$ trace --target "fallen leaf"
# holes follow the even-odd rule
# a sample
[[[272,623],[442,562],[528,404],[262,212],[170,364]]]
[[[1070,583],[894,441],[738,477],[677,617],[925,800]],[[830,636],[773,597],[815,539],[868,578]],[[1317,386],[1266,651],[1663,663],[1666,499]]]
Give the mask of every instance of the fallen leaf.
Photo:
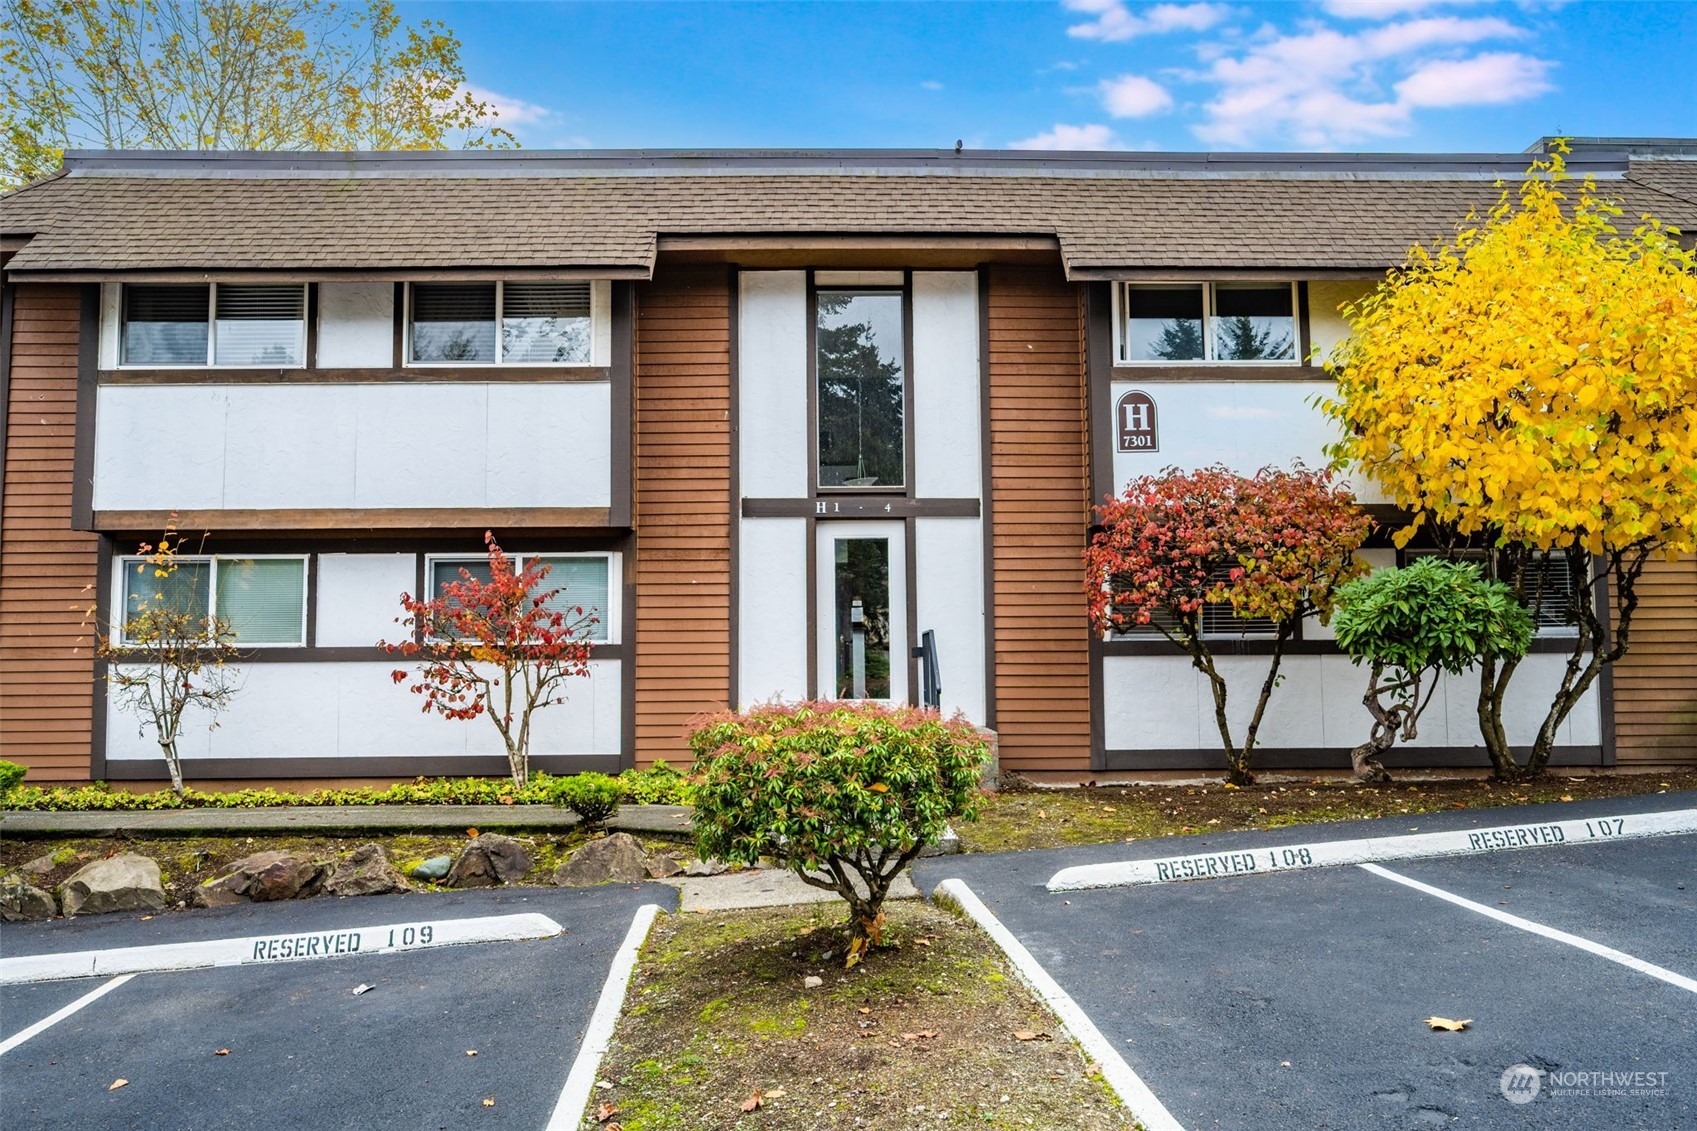
[[[130,1082],[126,1079],[122,1078],[118,1078],[109,1086],[108,1091],[112,1091],[126,1086]]]
[[[1049,1034],[1026,1030],[1014,1031],[1013,1036],[1018,1040],[1024,1042],[1039,1040],[1047,1040],[1051,1039]]]
[[[870,1007],[860,1007],[859,1012],[864,1015],[865,1014],[870,1014],[872,1011]]]
[[[376,987],[363,983],[352,990],[353,995],[357,996],[370,991]]]
[[[1471,1019],[1454,1020],[1436,1016],[1425,1019],[1425,1023],[1434,1031],[1444,1031],[1459,1032],[1467,1028],[1471,1023]]]
[[[1563,795],[1558,799],[1563,802],[1570,802],[1574,800],[1571,795]]]
[[[917,945],[928,947],[932,946],[931,939],[922,937],[914,940]]]
[[[871,791],[879,793],[887,792],[889,788],[885,783],[875,783],[868,787]]]
[[[740,1105],[741,1109],[744,1113],[750,1113],[761,1107],[763,1103],[762,1096],[759,1091],[755,1091]]]
[[[498,799],[501,804],[509,806],[515,805],[515,798],[510,795],[501,795]]]
[[[155,917],[151,915],[145,915],[140,917],[140,921],[149,921]]]
[[[784,1088],[774,1088],[764,1093],[764,1099],[768,1100],[773,1099],[782,1098],[786,1093]]]
[[[1287,1060],[1281,1062],[1280,1067],[1291,1067],[1291,1062]]]
[[[913,1041],[932,1039],[938,1036],[938,1032],[934,1030],[924,1030],[900,1034],[904,1040]]]
[[[604,1101],[596,1107],[594,1115],[597,1123],[605,1123],[615,1115],[619,1110],[615,1103]]]
[[[474,827],[466,829],[466,835],[471,838],[476,838],[479,834],[479,830]]]
[[[848,949],[844,969],[850,969],[859,963],[867,948],[868,940],[864,937],[853,939]]]
[[[226,1048],[215,1050],[215,1056],[226,1056],[230,1055],[230,1049]]]
[[[483,1099],[482,1106],[487,1107],[491,1107],[495,1106],[495,1099],[491,1096]]]
[[[469,1057],[474,1057],[478,1055],[478,1051],[474,1049],[470,1050],[466,1050],[466,1055]]]

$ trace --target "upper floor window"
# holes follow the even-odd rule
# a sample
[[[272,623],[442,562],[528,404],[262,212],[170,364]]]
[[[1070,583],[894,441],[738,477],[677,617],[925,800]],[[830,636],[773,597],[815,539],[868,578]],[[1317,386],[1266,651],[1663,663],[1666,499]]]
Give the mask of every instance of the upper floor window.
[[[815,357],[817,387],[818,486],[822,487],[881,488],[905,486],[906,453],[905,436],[906,394],[905,297],[899,289],[821,289],[816,292]]]
[[[300,367],[305,361],[305,284],[284,285],[216,283],[188,285],[126,284],[123,288],[119,362],[134,366]]]
[[[1291,362],[1297,361],[1296,290],[1295,283],[1126,283],[1121,292],[1120,361],[1138,363]]]
[[[593,333],[591,287],[588,282],[482,283],[421,283],[410,286],[409,362],[414,364],[515,365],[586,365],[591,362]]]
[[[146,609],[163,608],[204,618],[214,613],[229,625],[238,646],[300,646],[305,644],[306,589],[306,558],[302,556],[177,558],[175,568],[162,578],[147,558],[127,557],[120,560],[120,599],[124,625]]]
[[[1540,636],[1571,635],[1577,631],[1579,600],[1578,588],[1586,579],[1576,575],[1568,558],[1560,552],[1533,555],[1526,562],[1518,587],[1521,600],[1533,617],[1536,634]],[[1484,575],[1515,585],[1515,579],[1504,575],[1507,567],[1494,550],[1482,548],[1465,548],[1448,551],[1433,549],[1410,549],[1402,551],[1402,564],[1407,565],[1421,557],[1436,556],[1477,565]]]
[[[546,604],[547,609],[563,614],[567,626],[580,620],[576,610],[582,608],[584,616],[594,616],[595,622],[586,638],[593,643],[617,643],[616,604],[613,598],[618,582],[614,555],[603,553],[510,555],[514,568],[521,571],[538,562],[549,567],[548,575],[539,586],[540,591],[555,591]],[[482,555],[464,557],[430,556],[427,570],[430,593],[440,595],[444,585],[462,580],[462,571],[482,583],[488,583],[492,576],[488,556]]]

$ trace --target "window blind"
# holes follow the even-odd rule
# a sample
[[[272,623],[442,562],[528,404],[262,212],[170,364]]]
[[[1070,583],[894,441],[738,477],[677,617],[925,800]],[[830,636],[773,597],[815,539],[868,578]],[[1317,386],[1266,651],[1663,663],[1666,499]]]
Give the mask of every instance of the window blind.
[[[585,615],[592,615],[597,619],[587,639],[597,642],[608,642],[610,638],[609,614],[611,607],[609,558],[603,557],[553,557],[541,556],[538,561],[551,567],[548,575],[541,585],[542,590],[555,589],[559,590],[548,603],[549,609],[562,613],[568,626],[579,619],[576,609],[581,607]]]
[[[591,352],[591,305],[590,284],[586,282],[549,282],[545,283],[508,283],[503,287],[502,308],[502,362],[516,364],[588,363]]]
[[[284,286],[219,284],[216,294],[215,360],[219,365],[294,366],[303,363],[305,289],[299,285]]]
[[[491,363],[495,361],[496,309],[496,286],[493,282],[467,284],[415,284],[412,289],[412,360],[420,362],[450,362]]]
[[[304,644],[305,561],[299,558],[276,559],[218,559],[216,597],[218,616],[230,626],[240,644]]]
[[[123,289],[123,315],[121,341],[121,361],[126,364],[163,365],[205,365],[207,361],[210,289],[207,285],[125,285]]]
[[[208,562],[181,562],[165,577],[156,576],[156,567],[147,561],[133,558],[124,560],[123,620],[118,633],[125,643],[133,644],[146,639],[149,632],[148,622],[136,618],[150,612],[186,613],[201,621],[208,613],[211,570]]]
[[[1576,581],[1568,558],[1564,555],[1554,554],[1527,562],[1523,588],[1525,599],[1533,615],[1538,631],[1570,627],[1576,623],[1575,610]]]

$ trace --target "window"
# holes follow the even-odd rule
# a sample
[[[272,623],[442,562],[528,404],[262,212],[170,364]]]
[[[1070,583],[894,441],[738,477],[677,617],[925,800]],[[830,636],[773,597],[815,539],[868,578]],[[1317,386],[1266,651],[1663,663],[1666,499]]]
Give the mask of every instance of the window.
[[[1270,617],[1237,617],[1229,602],[1205,603],[1201,612],[1201,632],[1205,639],[1242,638],[1271,638],[1277,635],[1277,625]],[[1116,634],[1117,639],[1133,639],[1162,636],[1162,628],[1171,629],[1177,626],[1177,618],[1163,610],[1152,610],[1151,621],[1145,625],[1134,626],[1128,631]],[[1210,578],[1223,579],[1236,567],[1235,563],[1221,563],[1210,567]]]
[[[1563,553],[1553,553],[1547,556],[1534,556],[1526,564],[1522,588],[1524,600],[1533,616],[1537,635],[1551,635],[1574,632],[1577,620],[1576,602],[1579,579],[1574,576],[1570,561]],[[1437,549],[1406,550],[1403,554],[1403,565],[1421,557],[1436,556],[1476,564],[1487,576],[1501,578],[1501,566],[1494,552],[1480,547],[1446,552]]]
[[[137,366],[299,367],[305,363],[305,284],[220,284],[200,285],[124,285],[120,337],[120,364]]]
[[[1137,363],[1238,362],[1296,362],[1296,287],[1294,283],[1127,283],[1121,292],[1122,311],[1120,361]]]
[[[120,602],[125,622],[147,607],[162,607],[203,617],[214,608],[218,617],[229,624],[239,646],[300,646],[305,644],[306,588],[306,557],[237,557],[178,559],[176,568],[168,577],[156,577],[154,566],[144,558],[123,558],[120,562]]]
[[[816,296],[815,352],[817,391],[818,483],[819,487],[884,488],[905,486],[905,314],[903,293],[895,290],[820,289]]]
[[[589,365],[592,353],[592,292],[589,282],[491,283],[415,284],[410,287],[411,305],[409,361],[414,364],[519,365]]]
[[[618,582],[611,554],[585,554],[510,555],[514,568],[521,571],[536,560],[551,568],[540,588],[559,590],[548,603],[549,608],[564,614],[568,624],[578,619],[574,609],[581,607],[585,614],[597,618],[588,638],[593,643],[612,643],[616,641],[617,604],[614,598]],[[430,595],[439,595],[443,585],[461,580],[462,569],[481,582],[489,582],[491,572],[487,556],[432,557],[426,561]]]

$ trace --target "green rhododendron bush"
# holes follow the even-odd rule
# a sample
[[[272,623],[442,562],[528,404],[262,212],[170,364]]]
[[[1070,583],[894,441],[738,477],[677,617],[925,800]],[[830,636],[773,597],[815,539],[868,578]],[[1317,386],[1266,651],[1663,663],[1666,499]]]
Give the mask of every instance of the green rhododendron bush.
[[[743,713],[723,713],[696,720],[690,736],[694,762],[696,836],[700,855],[750,865],[765,857],[779,862],[811,885],[840,894],[850,906],[850,965],[880,939],[883,901],[895,876],[927,846],[940,840],[949,821],[973,819],[987,743],[964,718],[945,721],[934,711],[840,701],[764,705]]]

